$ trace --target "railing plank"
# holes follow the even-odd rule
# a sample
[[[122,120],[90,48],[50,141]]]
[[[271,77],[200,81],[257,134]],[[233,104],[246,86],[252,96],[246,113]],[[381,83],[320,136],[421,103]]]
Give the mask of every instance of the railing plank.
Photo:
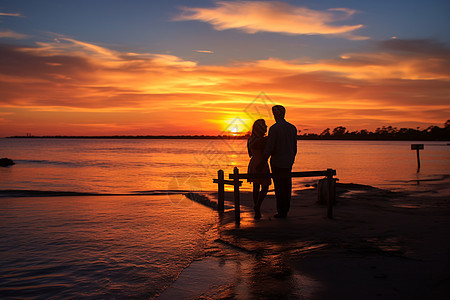
[[[251,174],[251,173],[240,173],[236,175],[234,174],[229,174],[229,179],[235,179],[237,175],[237,179],[243,179],[264,178],[273,178],[273,177],[272,173]],[[311,171],[295,172],[291,172],[291,175],[293,178],[298,177],[313,177],[326,176],[329,174],[327,170],[323,171]],[[331,170],[333,176],[336,175],[336,170]]]
[[[224,182],[222,183],[229,185],[233,185],[235,184],[234,180],[223,180],[220,182]],[[213,179],[213,183],[219,183],[219,179]],[[239,181],[239,186],[242,186],[243,181]]]

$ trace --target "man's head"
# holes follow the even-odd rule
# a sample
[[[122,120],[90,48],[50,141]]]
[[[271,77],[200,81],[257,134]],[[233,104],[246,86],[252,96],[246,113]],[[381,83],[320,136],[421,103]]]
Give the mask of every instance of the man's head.
[[[279,105],[276,105],[272,107],[272,111],[275,119],[277,121],[281,119],[284,119],[286,111],[286,110],[283,106]]]

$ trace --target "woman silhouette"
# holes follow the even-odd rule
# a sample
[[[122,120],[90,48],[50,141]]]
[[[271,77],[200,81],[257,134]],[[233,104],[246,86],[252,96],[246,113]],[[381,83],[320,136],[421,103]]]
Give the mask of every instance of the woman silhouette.
[[[268,162],[264,155],[264,151],[267,139],[265,136],[267,129],[264,119],[259,119],[254,122],[251,135],[247,142],[248,153],[251,158],[248,167],[248,174],[259,174],[270,173]],[[262,178],[248,179],[248,182],[253,182],[253,199],[254,203],[255,219],[261,219],[260,207],[268,191],[269,186],[271,183],[270,177],[267,178]]]

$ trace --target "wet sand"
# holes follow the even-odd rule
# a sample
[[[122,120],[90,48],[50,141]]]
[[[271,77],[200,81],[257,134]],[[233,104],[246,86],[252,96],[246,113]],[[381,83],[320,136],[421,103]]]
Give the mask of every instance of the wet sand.
[[[273,193],[269,194],[262,206],[262,220],[253,220],[251,193],[241,193],[242,219],[240,226],[235,226],[233,210],[224,213],[211,236],[203,258],[193,263],[181,273],[176,282],[161,295],[161,299],[374,299],[450,299],[450,196],[429,191],[419,194],[397,193],[360,185],[340,185],[337,190],[338,196],[333,219],[326,219],[326,207],[317,203],[317,190],[311,189],[296,192],[291,202],[291,209],[287,219],[275,219],[275,200]],[[231,193],[227,193],[226,201],[233,199]],[[209,198],[214,199],[215,195],[210,193]]]

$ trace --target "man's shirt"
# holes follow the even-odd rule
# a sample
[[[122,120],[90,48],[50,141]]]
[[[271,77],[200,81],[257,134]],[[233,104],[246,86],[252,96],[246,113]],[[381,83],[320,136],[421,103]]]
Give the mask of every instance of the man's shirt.
[[[271,165],[281,168],[291,168],[294,162],[297,151],[297,131],[296,127],[288,122],[284,119],[281,119],[271,126],[269,130],[267,143],[265,149],[265,153],[266,157],[271,156]]]

